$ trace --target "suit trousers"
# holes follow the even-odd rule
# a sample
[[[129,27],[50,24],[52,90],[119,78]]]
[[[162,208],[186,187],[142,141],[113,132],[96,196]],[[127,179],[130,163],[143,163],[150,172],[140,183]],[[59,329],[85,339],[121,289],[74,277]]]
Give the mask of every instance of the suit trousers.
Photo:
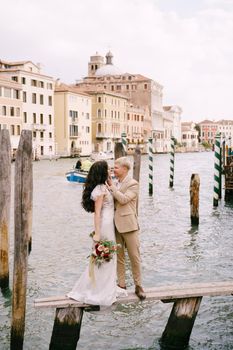
[[[117,258],[117,268],[118,284],[123,287],[126,285],[125,280],[125,246],[126,246],[131,265],[132,273],[135,286],[141,286],[141,267],[140,256],[139,245],[140,247],[139,238],[139,231],[133,231],[125,233],[119,233],[116,228],[116,242],[122,245],[118,251]]]

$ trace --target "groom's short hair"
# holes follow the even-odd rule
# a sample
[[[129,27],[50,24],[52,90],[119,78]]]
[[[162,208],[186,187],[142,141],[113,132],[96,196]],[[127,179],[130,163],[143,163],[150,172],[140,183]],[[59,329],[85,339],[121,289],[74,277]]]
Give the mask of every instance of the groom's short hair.
[[[119,166],[126,167],[129,171],[131,167],[131,166],[130,162],[127,157],[119,157],[121,158],[117,158],[115,161],[115,164],[118,164]]]

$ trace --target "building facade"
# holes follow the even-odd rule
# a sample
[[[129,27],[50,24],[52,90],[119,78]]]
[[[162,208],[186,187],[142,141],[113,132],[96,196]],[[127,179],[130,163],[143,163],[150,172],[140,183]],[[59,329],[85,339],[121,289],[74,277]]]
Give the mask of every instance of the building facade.
[[[146,110],[146,117],[143,122],[144,136],[144,140],[147,140],[151,135],[152,129],[157,130],[159,118],[163,118],[163,108],[162,104],[163,94],[163,86],[149,78],[146,77],[140,74],[136,74],[122,73],[113,63],[113,56],[111,52],[108,52],[106,56],[106,61],[104,64],[104,57],[98,54],[90,57],[90,61],[88,64],[88,76],[80,81],[76,81],[76,88],[80,89],[83,91],[105,91],[109,93],[115,93],[127,97],[129,105],[133,105],[133,108],[137,108]]]
[[[218,132],[220,132],[222,139],[225,139],[226,144],[230,147],[232,147],[233,145],[233,120],[226,120],[222,119],[217,122],[218,126]]]
[[[41,70],[39,65],[37,65],[30,61],[14,62],[0,61],[0,76],[4,75],[13,81],[22,84],[22,129],[32,130],[33,138],[33,151],[34,157],[45,158],[51,157],[55,155],[54,120],[54,82],[53,78],[43,74],[41,74]]]
[[[22,128],[22,85],[17,82],[10,79],[6,76],[0,75],[0,129],[8,129],[10,135],[12,156],[13,158],[18,147],[19,140]]]
[[[57,153],[61,156],[90,156],[92,151],[92,110],[91,97],[88,95],[77,91],[69,86],[58,82],[55,87],[55,94],[54,98],[55,104],[55,134],[57,146]]]
[[[181,141],[183,148],[184,146],[185,151],[197,151],[199,146],[198,136],[198,132],[195,128],[195,123],[191,122],[182,122],[181,125],[182,137],[182,141]]]
[[[89,91],[89,95],[91,96],[92,100],[92,141],[94,145],[94,152],[114,152],[114,144],[121,140],[121,134],[126,131],[127,124],[126,117],[126,111],[127,97],[105,91],[99,91],[98,92],[94,91]]]
[[[205,120],[197,124],[200,126],[200,141],[201,143],[205,142],[212,146],[214,145],[216,133],[218,132],[218,123],[210,120]]]

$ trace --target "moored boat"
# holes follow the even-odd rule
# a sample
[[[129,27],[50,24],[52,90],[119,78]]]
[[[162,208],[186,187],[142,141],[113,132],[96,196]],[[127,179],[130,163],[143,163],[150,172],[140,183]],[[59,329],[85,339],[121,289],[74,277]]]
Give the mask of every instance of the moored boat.
[[[66,173],[66,177],[69,182],[72,182],[85,183],[88,172],[80,170],[74,169],[71,170]]]

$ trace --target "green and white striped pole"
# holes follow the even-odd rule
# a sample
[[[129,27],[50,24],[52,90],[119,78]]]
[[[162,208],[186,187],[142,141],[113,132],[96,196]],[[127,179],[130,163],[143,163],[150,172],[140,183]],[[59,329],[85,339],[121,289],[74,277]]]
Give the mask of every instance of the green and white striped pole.
[[[218,206],[219,195],[220,191],[220,179],[221,173],[220,160],[221,156],[220,151],[220,134],[217,134],[215,138],[215,145],[214,149],[215,153],[214,170],[214,189],[213,204],[215,207]]]
[[[172,188],[173,188],[174,173],[174,169],[175,153],[175,139],[172,135],[171,140],[171,144],[170,161],[170,172],[169,187]]]
[[[148,151],[149,159],[149,194],[152,195],[153,193],[153,163],[152,142],[152,140],[154,139],[150,138],[148,140],[149,153]]]
[[[127,135],[125,132],[122,132],[121,137],[121,141],[125,151],[126,154],[127,152],[127,137],[126,139]]]

